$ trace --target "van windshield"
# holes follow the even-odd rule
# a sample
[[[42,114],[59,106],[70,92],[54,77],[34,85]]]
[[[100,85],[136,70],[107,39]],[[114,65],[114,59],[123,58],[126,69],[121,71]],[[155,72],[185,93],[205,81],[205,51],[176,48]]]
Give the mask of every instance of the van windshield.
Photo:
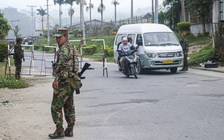
[[[177,45],[177,46],[179,45],[179,41],[177,39],[174,33],[170,32],[154,32],[152,33],[144,33],[144,45],[147,46],[160,46],[173,45]]]

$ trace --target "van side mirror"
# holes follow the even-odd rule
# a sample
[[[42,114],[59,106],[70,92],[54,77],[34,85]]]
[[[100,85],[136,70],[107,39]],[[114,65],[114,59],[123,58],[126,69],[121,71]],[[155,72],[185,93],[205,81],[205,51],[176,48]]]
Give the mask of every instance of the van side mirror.
[[[143,44],[142,40],[137,40],[136,44],[139,46],[142,46]]]

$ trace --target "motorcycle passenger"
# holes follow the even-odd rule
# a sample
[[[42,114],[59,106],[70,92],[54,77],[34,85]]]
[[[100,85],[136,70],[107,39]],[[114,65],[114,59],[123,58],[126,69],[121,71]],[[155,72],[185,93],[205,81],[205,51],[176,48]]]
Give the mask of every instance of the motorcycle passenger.
[[[125,73],[129,72],[127,70],[127,61],[125,57],[122,57],[122,55],[129,54],[130,52],[130,50],[134,50],[135,48],[134,46],[129,43],[128,44],[128,40],[125,36],[122,40],[122,44],[119,45],[118,52],[120,59],[121,57],[120,61],[121,67],[124,72],[125,70]]]

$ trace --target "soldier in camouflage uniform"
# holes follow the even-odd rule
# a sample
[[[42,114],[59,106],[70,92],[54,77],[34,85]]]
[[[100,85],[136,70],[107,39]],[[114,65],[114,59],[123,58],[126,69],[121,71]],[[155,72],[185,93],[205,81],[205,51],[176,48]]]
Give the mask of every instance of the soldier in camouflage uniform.
[[[187,40],[186,39],[185,40],[186,36],[183,32],[181,35],[182,40],[181,38],[180,43],[182,47],[184,55],[184,63],[183,68],[179,71],[187,71],[188,69],[188,62],[187,58],[188,58],[189,44]]]
[[[22,64],[22,60],[25,61],[24,56],[24,52],[23,52],[21,44],[22,44],[22,38],[18,37],[16,39],[16,45],[14,47],[14,63],[16,68],[15,73],[15,77],[16,79],[20,79],[20,76]]]
[[[50,138],[55,139],[59,138],[63,138],[64,136],[73,137],[73,128],[75,124],[75,112],[74,99],[73,94],[74,90],[71,86],[71,85],[66,78],[71,77],[77,74],[78,70],[78,59],[77,57],[78,53],[75,49],[73,45],[71,45],[68,41],[68,30],[64,28],[59,28],[57,34],[55,34],[57,43],[58,43],[59,48],[56,54],[56,63],[53,74],[54,74],[55,79],[52,85],[53,89],[54,89],[53,94],[53,98],[51,106],[51,113],[53,120],[53,121],[56,125],[56,129],[54,133],[49,135]],[[63,124],[63,116],[62,109],[63,107],[65,118],[65,119],[68,125],[66,129],[64,131]]]

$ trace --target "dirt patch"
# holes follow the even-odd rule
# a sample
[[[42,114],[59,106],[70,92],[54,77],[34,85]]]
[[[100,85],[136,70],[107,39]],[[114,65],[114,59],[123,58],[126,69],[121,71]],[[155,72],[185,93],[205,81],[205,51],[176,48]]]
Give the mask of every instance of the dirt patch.
[[[52,133],[54,131],[55,127],[52,121],[50,113],[50,106],[52,98],[52,94],[53,90],[52,91],[51,84],[54,78],[27,78],[26,81],[34,86],[22,89],[0,89],[0,139],[7,140],[27,140],[25,139],[39,140],[48,139],[48,133]],[[2,101],[8,101],[8,103],[3,104]]]

